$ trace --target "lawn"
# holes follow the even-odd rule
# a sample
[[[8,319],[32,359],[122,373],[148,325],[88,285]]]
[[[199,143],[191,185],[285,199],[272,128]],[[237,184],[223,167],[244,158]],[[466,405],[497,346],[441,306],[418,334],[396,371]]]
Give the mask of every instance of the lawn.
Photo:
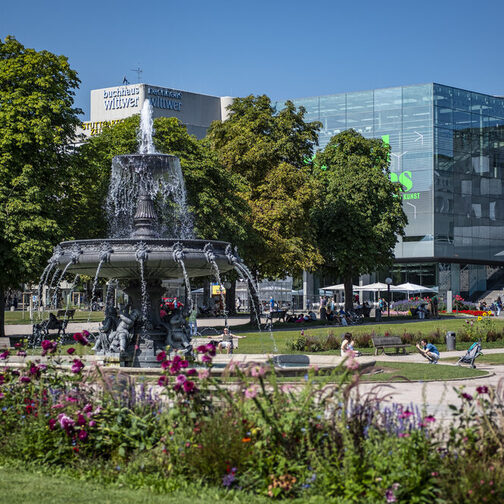
[[[29,311],[14,311],[16,312],[6,311],[5,314],[5,324],[9,325],[24,324],[30,324],[39,320],[36,312],[33,313],[33,321],[30,320]],[[92,322],[103,321],[104,317],[104,313],[101,311],[96,311],[92,312],[81,310],[76,310],[74,317],[70,322],[87,322],[88,318]],[[48,317],[48,312],[40,312],[40,318],[44,317],[46,320]],[[57,313],[54,309],[53,313]]]
[[[468,378],[468,379],[487,375],[488,372],[467,367],[440,364],[436,365],[431,365],[427,363],[413,363],[385,362],[377,361],[376,366],[377,369],[383,369],[383,373],[371,374],[365,374],[361,376],[363,381],[391,382],[410,381],[444,381],[456,379]]]
[[[305,335],[326,336],[332,332],[336,336],[340,336],[346,332],[350,332],[354,335],[374,332],[378,335],[382,335],[387,332],[393,335],[401,335],[405,333],[410,333],[420,338],[438,330],[443,334],[449,331],[459,332],[466,324],[467,319],[446,318],[413,322],[386,323],[362,325],[347,327],[336,327],[332,326],[320,327],[312,327],[308,325],[291,330],[274,330],[271,334],[269,331],[240,333],[248,337],[239,341],[239,348],[237,353],[273,353],[275,344],[279,353],[292,353],[287,346],[287,342],[299,336],[301,330],[305,331]],[[504,340],[491,343],[483,343],[484,348],[499,348],[504,347]],[[457,351],[465,351],[471,345],[466,342],[457,342],[456,347]],[[502,329],[504,325],[504,320],[496,319],[494,322],[497,328]],[[446,345],[437,345],[440,351],[446,350]],[[364,349],[364,352],[373,353],[373,349]],[[323,352],[332,354],[340,352],[339,351]]]
[[[480,364],[497,365],[504,365],[504,353],[489,354],[485,355],[483,349],[483,355],[478,357],[475,362],[476,365]],[[456,362],[460,359],[456,357],[452,358],[441,359],[447,362]]]

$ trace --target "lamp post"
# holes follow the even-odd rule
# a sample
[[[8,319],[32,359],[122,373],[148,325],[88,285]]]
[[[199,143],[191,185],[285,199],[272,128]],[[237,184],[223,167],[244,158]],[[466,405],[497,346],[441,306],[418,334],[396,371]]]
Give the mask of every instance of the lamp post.
[[[388,301],[388,318],[390,318],[390,302],[391,298],[390,289],[391,288],[392,280],[389,276],[385,280],[386,285],[387,283]]]

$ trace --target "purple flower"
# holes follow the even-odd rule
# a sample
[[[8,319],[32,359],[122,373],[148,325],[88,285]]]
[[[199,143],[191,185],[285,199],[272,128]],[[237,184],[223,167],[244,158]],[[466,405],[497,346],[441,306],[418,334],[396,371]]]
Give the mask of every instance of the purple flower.
[[[59,422],[61,427],[68,432],[72,429],[75,424],[74,420],[70,417],[63,413],[62,413],[58,415],[58,420]]]
[[[4,352],[0,353],[0,360],[4,360],[8,358],[9,354],[9,350],[5,350]]]
[[[71,371],[76,374],[80,372],[84,366],[84,363],[79,359],[75,359],[73,360],[73,364],[71,367]]]
[[[20,379],[20,382],[23,383],[30,383],[31,381],[30,377],[26,376],[22,376]]]
[[[397,502],[397,499],[395,495],[393,490],[389,489],[387,489],[385,493],[386,502],[388,503],[392,503]]]
[[[210,363],[212,362],[212,358],[211,357],[207,355],[203,355],[202,358],[202,362],[205,363]]]
[[[84,440],[88,437],[88,433],[84,430],[80,430],[78,434],[78,436],[79,440],[83,441]]]
[[[184,390],[186,393],[190,393],[194,391],[195,391],[195,384],[193,381],[187,380],[183,382],[183,386]]]
[[[489,390],[487,386],[480,386],[476,389],[479,394],[488,394]]]
[[[163,361],[161,365],[162,369],[164,369],[164,370],[170,367],[171,363],[171,361],[170,360],[167,360]]]
[[[29,370],[30,374],[38,376],[40,373],[40,368],[36,365],[32,363]]]
[[[205,353],[207,350],[206,345],[201,345],[197,347],[196,350],[199,353]]]
[[[158,381],[158,385],[161,386],[165,386],[168,382],[168,377],[165,375],[163,375],[159,377]]]
[[[193,376],[197,374],[197,373],[196,369],[192,368],[190,369],[186,372],[187,376]]]
[[[471,401],[473,400],[473,396],[470,395],[470,394],[463,392],[461,395],[461,397],[465,399],[470,402]]]
[[[57,420],[52,418],[50,420],[49,418],[48,425],[50,431],[54,430]]]
[[[71,347],[67,349],[67,353],[70,355],[73,355],[71,354],[75,353],[76,349],[72,347]]]
[[[185,375],[181,374],[176,377],[176,383],[179,384],[183,384],[187,379],[187,377]]]
[[[17,356],[24,357],[25,357],[27,356],[27,352],[23,350],[21,350],[17,352]]]
[[[216,352],[216,348],[212,343],[208,343],[206,346],[206,352],[211,356],[215,356]]]
[[[86,424],[86,419],[83,414],[78,414],[77,422],[77,425],[82,426]]]
[[[232,471],[231,473],[227,474],[223,477],[222,482],[223,486],[227,487],[229,488],[235,480],[235,475]]]
[[[44,356],[48,353],[54,353],[56,352],[58,343],[54,341],[55,342],[48,340],[43,340],[41,344],[43,350],[41,354]]]
[[[92,428],[96,427],[97,423],[96,425],[96,421],[92,420],[89,423],[89,427]]]
[[[83,331],[83,333],[76,333],[73,335],[73,339],[77,342],[85,346],[89,344],[87,337],[89,334],[87,331]]]
[[[156,359],[159,362],[161,362],[165,360],[166,358],[166,353],[165,351],[161,351],[161,352],[157,354]]]
[[[436,421],[435,417],[433,415],[429,415],[425,417],[424,420],[425,423],[431,423]]]
[[[180,363],[180,367],[183,368],[187,368],[189,363],[187,360],[182,360]]]

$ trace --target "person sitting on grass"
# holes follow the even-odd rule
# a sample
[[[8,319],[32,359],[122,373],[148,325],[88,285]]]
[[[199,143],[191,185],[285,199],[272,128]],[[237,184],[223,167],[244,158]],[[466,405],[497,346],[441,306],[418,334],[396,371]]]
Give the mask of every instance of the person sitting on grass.
[[[343,335],[343,339],[341,347],[341,354],[342,358],[347,356],[347,352],[352,351],[356,357],[361,355],[361,352],[358,351],[354,349],[355,342],[352,338],[352,334],[348,332]]]
[[[439,359],[439,351],[436,346],[431,343],[427,343],[427,339],[422,339],[421,342],[416,344],[416,347],[422,355],[424,357],[429,361],[429,363],[437,364]]]

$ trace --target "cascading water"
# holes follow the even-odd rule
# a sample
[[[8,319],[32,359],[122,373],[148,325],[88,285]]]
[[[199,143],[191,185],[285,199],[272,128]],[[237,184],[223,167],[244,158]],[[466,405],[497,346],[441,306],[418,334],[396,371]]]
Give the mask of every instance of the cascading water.
[[[153,121],[153,110],[149,99],[145,100],[140,114],[139,143],[139,154],[156,154],[157,152],[154,146],[153,139],[154,130]]]
[[[215,255],[213,252],[213,248],[210,242],[204,247],[203,251],[209,263],[214,274],[215,279],[219,288],[219,293],[221,304],[224,308],[225,326],[226,328],[228,325],[228,320],[226,307],[225,300],[222,290],[222,285],[218,266],[215,261]]]
[[[61,278],[68,272],[94,276],[92,300],[94,300],[98,278],[116,279],[128,298],[127,305],[114,306],[112,281],[107,288],[105,317],[94,350],[105,355],[119,359],[121,366],[151,367],[160,365],[157,355],[168,347],[189,356],[192,352],[191,338],[186,318],[191,302],[190,278],[214,275],[220,286],[221,282],[220,274],[241,266],[241,260],[230,252],[231,248],[227,242],[194,239],[192,220],[187,208],[185,185],[179,160],[174,156],[156,153],[152,143],[153,127],[148,103],[142,113],[139,143],[141,154],[118,156],[114,158],[107,202],[108,219],[111,237],[103,240],[82,240],[61,243],[56,261],[58,269],[63,271]],[[162,279],[179,279],[182,271],[187,292],[184,310],[175,307],[161,317],[160,302],[164,292]],[[211,249],[211,257],[206,253]]]

